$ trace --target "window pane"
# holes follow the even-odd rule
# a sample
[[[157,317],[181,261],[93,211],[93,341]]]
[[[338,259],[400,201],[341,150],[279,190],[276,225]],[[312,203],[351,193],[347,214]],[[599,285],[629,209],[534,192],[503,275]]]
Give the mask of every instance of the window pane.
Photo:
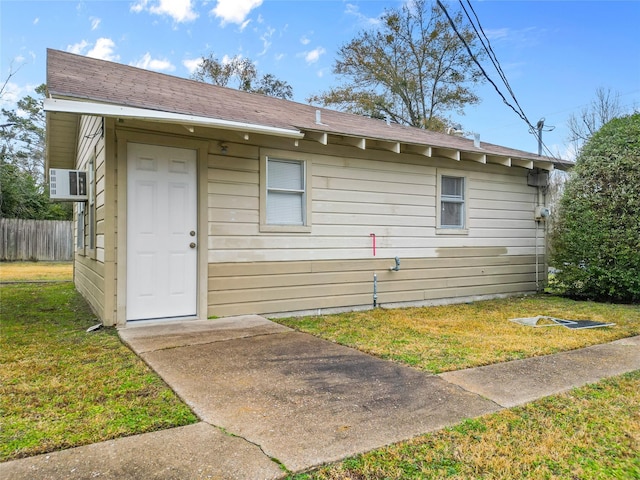
[[[290,225],[304,225],[303,210],[303,194],[299,193],[269,192],[267,202],[267,224]]]
[[[303,163],[294,161],[292,162],[276,160],[268,160],[268,188],[295,190],[304,190],[303,173]]]
[[[84,209],[84,202],[78,202],[77,205],[77,213],[76,211],[77,217],[76,216],[77,223],[77,244],[76,242],[77,248],[84,248],[84,224],[85,220]]]
[[[462,228],[464,225],[463,219],[464,205],[465,204],[456,202],[457,203],[444,202],[443,200],[441,210],[441,226],[446,227],[457,227]]]
[[[441,176],[442,187],[441,196],[457,197],[463,200],[464,196],[464,178],[460,177],[453,177]]]

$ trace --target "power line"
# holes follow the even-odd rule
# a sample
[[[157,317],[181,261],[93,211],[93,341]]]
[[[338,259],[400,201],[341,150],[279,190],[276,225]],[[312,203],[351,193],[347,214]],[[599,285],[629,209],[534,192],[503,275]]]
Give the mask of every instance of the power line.
[[[458,0],[466,16],[474,30],[490,60],[491,60],[500,77],[521,113],[526,118],[524,111],[520,105],[511,87],[496,55],[491,45],[491,43],[484,31],[475,10],[469,0],[467,0],[467,3],[474,16],[480,30],[479,33],[474,22],[467,11],[462,0]],[[534,127],[527,118],[527,122],[532,129]],[[483,38],[486,39],[486,46]]]
[[[467,51],[471,58],[480,70],[483,75],[491,84],[502,99],[504,103],[508,106],[521,118],[530,126],[531,125],[528,119],[512,105],[507,100],[495,83],[489,76],[484,69],[473,53],[470,47],[464,38],[459,32],[453,20],[440,0],[436,0],[438,5],[442,10],[446,16],[451,26]]]
[[[475,17],[478,24],[477,28],[474,23],[461,0],[459,1],[480,42],[487,53],[494,66],[518,108],[514,107],[508,100],[488,74],[472,51],[469,45],[458,29],[446,8],[440,0],[435,1],[447,18],[452,28],[472,59],[488,82],[490,83],[506,105],[510,108],[526,123],[529,128],[530,133],[534,135],[539,142],[539,146],[544,148],[547,152],[548,156],[558,160],[542,140],[541,135],[529,120],[514,94],[503,71],[486,35],[483,30],[477,15],[475,11],[468,0],[466,0]],[[479,27],[487,43],[487,46],[479,33],[478,30]]]

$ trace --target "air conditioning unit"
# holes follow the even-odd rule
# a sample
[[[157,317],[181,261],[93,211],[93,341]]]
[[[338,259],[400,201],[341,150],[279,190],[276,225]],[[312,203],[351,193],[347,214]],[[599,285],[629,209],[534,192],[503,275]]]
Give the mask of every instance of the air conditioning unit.
[[[49,169],[49,183],[50,199],[54,201],[73,201],[80,202],[88,200],[87,172],[78,170],[56,169]]]

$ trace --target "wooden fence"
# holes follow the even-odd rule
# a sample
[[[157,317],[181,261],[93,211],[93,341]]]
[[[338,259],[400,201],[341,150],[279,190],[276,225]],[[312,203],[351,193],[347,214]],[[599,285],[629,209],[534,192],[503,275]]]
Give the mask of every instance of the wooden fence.
[[[0,218],[0,261],[71,261],[73,257],[73,230],[71,221],[35,220],[14,219]]]

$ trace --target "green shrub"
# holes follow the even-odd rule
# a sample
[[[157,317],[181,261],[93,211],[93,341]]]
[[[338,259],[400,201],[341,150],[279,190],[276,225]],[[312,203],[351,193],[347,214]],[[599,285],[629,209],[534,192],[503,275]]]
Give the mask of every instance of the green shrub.
[[[604,125],[585,145],[579,155],[560,202],[557,221],[551,236],[551,264],[559,270],[556,279],[568,296],[598,300],[622,302],[640,302],[640,112],[626,117],[615,119]]]

